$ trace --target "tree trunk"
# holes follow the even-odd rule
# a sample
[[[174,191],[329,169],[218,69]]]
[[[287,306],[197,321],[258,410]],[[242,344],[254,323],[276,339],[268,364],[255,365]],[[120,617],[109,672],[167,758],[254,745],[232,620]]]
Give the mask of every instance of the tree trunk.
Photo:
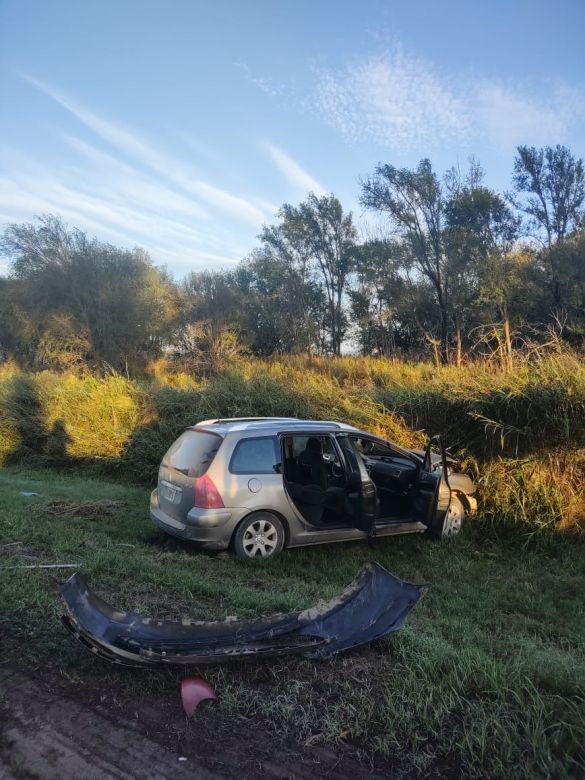
[[[511,370],[513,366],[513,356],[511,335],[510,322],[507,307],[505,304],[502,308],[502,313],[506,359],[507,368]]]
[[[444,294],[439,282],[436,284],[437,298],[440,311],[440,316],[441,320],[440,325],[440,347],[441,363],[445,365],[449,363],[449,347],[448,340],[449,336],[448,329],[448,310]]]
[[[462,347],[461,330],[458,322],[456,322],[456,366],[461,368],[462,362]]]
[[[436,339],[431,339],[431,343],[433,351],[433,355],[435,367],[439,367],[442,361],[439,354],[438,343]]]
[[[440,347],[440,351],[441,363],[445,365],[449,363],[448,327],[448,313],[443,303],[441,306],[441,324]]]

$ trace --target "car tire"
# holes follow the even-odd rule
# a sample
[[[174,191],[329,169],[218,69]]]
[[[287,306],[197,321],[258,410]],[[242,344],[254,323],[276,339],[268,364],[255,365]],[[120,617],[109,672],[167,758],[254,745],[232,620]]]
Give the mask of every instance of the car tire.
[[[442,541],[447,540],[457,535],[461,532],[466,512],[465,507],[461,501],[457,496],[452,496],[449,507],[442,521],[434,528],[430,529],[430,533],[434,538]]]
[[[269,511],[252,513],[240,523],[233,537],[232,543],[233,549],[237,557],[247,559],[265,559],[273,557],[283,549],[285,540],[285,533],[283,525],[280,519]]]

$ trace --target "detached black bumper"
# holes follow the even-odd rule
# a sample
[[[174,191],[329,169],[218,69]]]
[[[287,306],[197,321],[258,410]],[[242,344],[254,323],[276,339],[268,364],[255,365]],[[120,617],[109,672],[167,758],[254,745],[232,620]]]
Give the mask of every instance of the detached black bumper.
[[[133,665],[216,663],[251,656],[273,656],[287,654],[299,654],[309,658],[322,658],[369,642],[399,629],[410,611],[422,595],[422,587],[400,580],[377,563],[367,565],[357,579],[336,598],[301,612],[248,620],[227,619],[215,622],[189,621],[158,621],[143,617],[138,613],[116,611],[92,592],[81,575],[75,573],[60,589],[67,613],[63,620],[64,624],[78,640],[95,654],[115,663]]]

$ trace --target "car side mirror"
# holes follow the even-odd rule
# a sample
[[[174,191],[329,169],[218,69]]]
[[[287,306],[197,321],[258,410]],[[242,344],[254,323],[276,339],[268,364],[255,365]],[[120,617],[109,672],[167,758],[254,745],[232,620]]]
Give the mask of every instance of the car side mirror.
[[[274,471],[279,474],[282,473],[282,463],[279,462],[279,463],[274,464],[273,467]]]

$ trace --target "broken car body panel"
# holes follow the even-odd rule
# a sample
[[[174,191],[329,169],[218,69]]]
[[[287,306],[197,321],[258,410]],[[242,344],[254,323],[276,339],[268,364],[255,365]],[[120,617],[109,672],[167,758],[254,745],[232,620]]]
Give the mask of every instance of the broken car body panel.
[[[375,562],[366,566],[356,580],[336,598],[304,611],[246,620],[231,618],[216,622],[154,620],[142,617],[138,612],[118,612],[93,593],[81,575],[76,573],[59,588],[67,611],[63,622],[79,641],[96,654],[112,662],[134,665],[214,663],[252,656],[273,656],[287,654],[299,654],[309,658],[324,658],[377,639],[400,628],[409,612],[421,597],[424,588],[401,580]]]

